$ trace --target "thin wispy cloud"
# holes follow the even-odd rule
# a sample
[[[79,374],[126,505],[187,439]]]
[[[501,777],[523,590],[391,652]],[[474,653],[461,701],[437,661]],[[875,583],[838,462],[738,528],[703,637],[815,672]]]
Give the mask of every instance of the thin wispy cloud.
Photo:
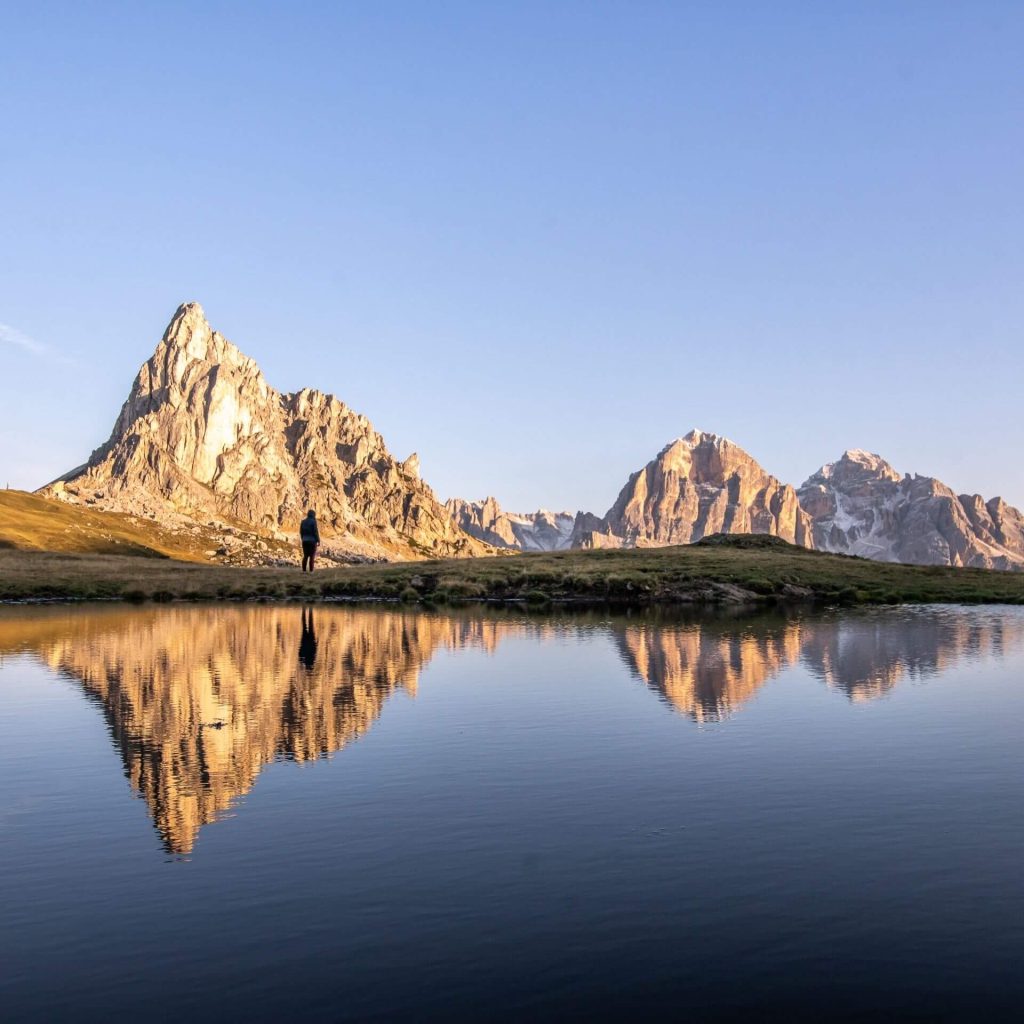
[[[20,349],[40,358],[62,363],[70,363],[72,360],[58,352],[48,345],[5,323],[0,323],[0,342]]]

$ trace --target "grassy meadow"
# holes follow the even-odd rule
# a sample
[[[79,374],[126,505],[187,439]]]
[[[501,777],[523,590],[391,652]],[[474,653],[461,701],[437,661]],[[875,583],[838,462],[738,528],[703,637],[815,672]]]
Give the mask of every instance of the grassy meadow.
[[[563,603],[645,606],[682,603],[732,603],[804,600],[837,604],[874,604],[911,602],[1024,603],[1024,573],[898,565],[808,551],[769,537],[715,537],[690,546],[626,550],[570,551],[483,558],[331,567],[304,576],[297,568],[242,568],[118,554],[0,550],[0,599],[261,600],[387,599],[432,604],[486,601],[522,602],[538,607]]]

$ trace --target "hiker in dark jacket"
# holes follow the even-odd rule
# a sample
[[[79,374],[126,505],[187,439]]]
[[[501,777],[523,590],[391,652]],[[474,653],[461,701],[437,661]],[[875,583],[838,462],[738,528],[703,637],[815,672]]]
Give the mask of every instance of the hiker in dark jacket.
[[[300,536],[303,554],[302,571],[306,571],[308,564],[308,570],[313,573],[315,556],[320,539],[316,518],[314,510],[310,509],[300,525]]]

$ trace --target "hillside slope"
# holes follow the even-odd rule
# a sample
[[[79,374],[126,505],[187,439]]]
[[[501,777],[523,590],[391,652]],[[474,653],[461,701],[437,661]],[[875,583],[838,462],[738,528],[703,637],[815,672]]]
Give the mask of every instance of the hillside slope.
[[[145,518],[74,505],[22,491],[0,490],[0,548],[28,551],[106,555],[123,555],[172,559],[189,562],[243,565],[270,560],[295,561],[292,546],[247,535],[233,527],[230,532],[197,524],[168,528]],[[259,558],[251,554],[252,549],[260,552]]]

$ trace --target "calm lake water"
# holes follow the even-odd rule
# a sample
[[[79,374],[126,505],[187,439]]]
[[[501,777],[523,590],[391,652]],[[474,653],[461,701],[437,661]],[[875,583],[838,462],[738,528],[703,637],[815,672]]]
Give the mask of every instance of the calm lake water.
[[[0,608],[0,1016],[5,1020],[251,1020],[721,1018],[1010,1019],[1024,1000],[1024,609],[927,608],[796,616],[540,617],[319,607],[110,607]]]

